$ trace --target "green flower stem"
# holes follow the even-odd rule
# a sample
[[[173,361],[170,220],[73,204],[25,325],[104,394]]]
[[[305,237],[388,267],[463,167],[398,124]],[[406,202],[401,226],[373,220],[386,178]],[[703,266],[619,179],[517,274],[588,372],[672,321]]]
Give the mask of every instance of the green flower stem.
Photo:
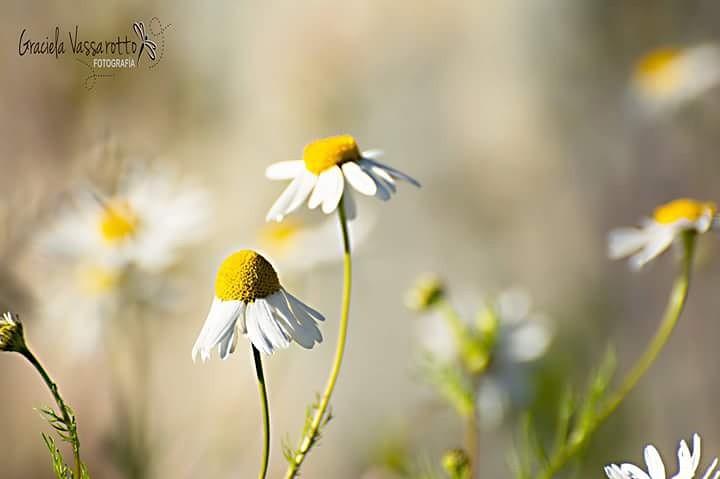
[[[72,446],[74,461],[74,478],[81,479],[82,465],[80,458],[80,445],[76,423],[72,416],[70,409],[66,404],[60,394],[57,386],[40,362],[27,346],[19,351],[34,367],[38,372],[49,389],[61,413],[64,422],[68,429],[68,432],[72,441]]]
[[[340,324],[334,360],[326,386],[313,417],[301,441],[300,446],[291,460],[285,476],[286,479],[295,478],[308,452],[317,439],[320,426],[323,424],[330,399],[337,381],[342,363],[347,336],[348,321],[352,281],[351,252],[347,221],[343,198],[338,209],[338,216],[342,232],[344,273]]]
[[[473,395],[473,406],[471,412],[466,421],[466,428],[465,445],[469,460],[469,464],[467,478],[471,479],[475,479],[477,476],[479,457],[479,426],[477,418],[478,413],[475,398]]]
[[[685,305],[689,289],[696,237],[696,233],[691,230],[682,234],[683,257],[681,274],[676,280],[673,286],[663,320],[646,350],[627,374],[618,388],[601,406],[588,427],[583,434],[573,437],[555,454],[541,471],[536,475],[536,479],[550,479],[561,469],[566,465],[568,461],[578,453],[591,437],[598,427],[603,424],[606,419],[613,414],[655,361],[670,337],[679,319]]]
[[[267,391],[260,352],[252,344],[252,349],[257,379],[263,418],[263,428],[264,436],[262,461],[260,471],[258,475],[258,479],[266,479],[269,461],[270,443],[270,422],[268,400]]]

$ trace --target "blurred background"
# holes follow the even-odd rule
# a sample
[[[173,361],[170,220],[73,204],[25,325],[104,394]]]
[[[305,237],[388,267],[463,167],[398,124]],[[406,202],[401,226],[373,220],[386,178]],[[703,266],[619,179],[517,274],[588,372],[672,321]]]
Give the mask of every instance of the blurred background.
[[[446,449],[462,445],[462,426],[416,373],[419,338],[426,323],[403,305],[403,296],[420,272],[434,271],[447,280],[451,296],[474,299],[520,283],[554,322],[555,340],[538,370],[538,391],[532,405],[540,415],[553,413],[560,383],[568,381],[580,388],[610,342],[617,348],[621,373],[632,363],[657,327],[676,268],[669,253],[637,274],[606,257],[606,233],[613,227],[634,224],[659,204],[681,196],[718,201],[720,91],[708,89],[672,108],[647,106],[631,86],[644,55],[665,45],[683,49],[720,40],[720,4],[712,1],[487,0],[476,2],[276,2],[261,7],[250,2],[162,2],[4,3],[0,17],[3,66],[0,157],[0,304],[21,313],[29,340],[78,415],[83,454],[95,478],[129,477],[116,462],[124,418],[115,399],[133,391],[130,372],[111,380],[110,349],[130,363],[137,349],[125,335],[121,303],[113,331],[81,353],[67,324],[44,315],[66,280],[37,247],[37,240],[58,218],[72,191],[95,175],[112,176],[115,158],[148,160],[190,180],[210,198],[203,240],[188,248],[173,276],[179,287],[172,310],[145,315],[151,478],[254,477],[259,460],[261,423],[251,355],[243,341],[230,360],[193,364],[189,354],[211,302],[215,269],[226,252],[262,241],[265,214],[285,185],[263,179],[267,164],[299,158],[308,140],[340,133],[354,134],[362,149],[383,148],[388,163],[422,182],[420,191],[403,183],[390,203],[359,198],[359,215],[374,218],[357,249],[348,348],[332,407],[335,416],[302,470],[307,478],[393,478],[380,464],[393,447],[436,461]],[[584,477],[601,477],[604,463],[641,460],[642,446],[653,441],[672,465],[678,439],[700,432],[708,460],[720,451],[720,413],[714,405],[720,382],[714,371],[718,325],[720,264],[717,238],[703,237],[688,308],[666,350],[623,407],[592,442],[580,468]],[[285,467],[280,441],[298,439],[306,406],[324,384],[335,346],[342,274],[340,262],[327,261],[281,277],[286,288],[325,313],[324,342],[312,352],[295,346],[266,360],[274,435],[270,477],[280,477]],[[164,57],[155,69],[117,70],[115,77],[98,79],[91,91],[83,85],[88,70],[70,55],[18,55],[17,46],[22,28],[41,41],[59,26],[63,36],[76,25],[89,40],[129,33],[131,22],[156,16],[166,25]],[[39,436],[48,427],[32,408],[52,401],[38,377],[19,355],[0,355],[2,477],[12,479],[50,477],[50,463]],[[508,475],[505,458],[516,428],[512,414],[503,426],[480,434],[482,478]],[[326,219],[318,211],[296,215],[316,226]],[[335,237],[325,247],[341,250]]]

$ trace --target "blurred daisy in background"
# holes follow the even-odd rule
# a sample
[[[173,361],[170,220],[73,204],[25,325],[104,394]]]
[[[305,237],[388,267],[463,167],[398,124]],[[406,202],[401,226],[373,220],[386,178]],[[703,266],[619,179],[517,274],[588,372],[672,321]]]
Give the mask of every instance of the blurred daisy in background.
[[[220,266],[216,277],[214,298],[206,320],[192,349],[193,361],[199,356],[203,362],[210,358],[212,349],[218,347],[220,359],[225,359],[234,351],[239,334],[245,335],[260,352],[269,355],[278,349],[287,348],[293,340],[308,350],[323,339],[316,323],[324,320],[324,316],[288,292],[281,286],[275,269],[264,257],[252,250],[240,250],[227,257]]]
[[[43,317],[62,323],[61,331],[71,335],[77,352],[93,352],[99,343],[101,332],[108,322],[114,321],[128,305],[165,309],[177,298],[175,268],[180,265],[187,248],[207,236],[209,198],[204,191],[158,168],[151,169],[143,163],[126,163],[113,191],[99,191],[95,186],[85,186],[71,196],[71,204],[64,207],[46,230],[40,234],[36,245],[41,258],[51,263],[42,268],[53,272],[40,280],[42,291],[53,291],[53,296],[43,292]]]
[[[621,228],[611,231],[608,238],[608,254],[611,259],[617,259],[630,256],[630,267],[636,270],[665,251],[684,231],[691,230],[701,234],[713,229],[717,229],[719,225],[717,206],[714,202],[703,202],[691,199],[682,198],[663,205],[655,209],[652,218],[642,219],[640,227]]]
[[[273,222],[267,223],[260,230],[257,241],[258,249],[266,253],[273,258],[273,262],[284,275],[301,273],[306,272],[316,267],[342,260],[342,254],[341,233],[337,221],[333,219],[328,219],[316,224],[305,223],[293,218],[289,218],[280,223]],[[364,215],[348,226],[353,250],[357,250],[367,237],[374,223],[373,215]]]
[[[43,238],[42,242],[46,251],[64,258],[102,257],[106,260],[123,265],[132,264],[144,270],[155,271],[170,267],[177,260],[182,248],[195,243],[207,236],[209,204],[207,194],[189,183],[157,169],[151,169],[138,164],[132,166],[120,180],[117,190],[112,192],[102,192],[90,187],[74,196],[75,204],[61,212],[60,216],[51,229]]]
[[[341,135],[313,141],[305,147],[302,160],[278,162],[268,167],[265,174],[271,180],[293,180],[271,208],[266,217],[267,221],[282,221],[285,216],[296,210],[307,200],[310,209],[314,209],[321,205],[324,213],[329,214],[335,211],[342,197],[348,219],[355,219],[356,211],[353,189],[367,196],[373,196],[386,202],[397,189],[396,180],[402,180],[419,187],[419,183],[409,176],[375,160],[383,154],[378,150],[365,151],[361,153],[354,138],[349,135]]]
[[[479,418],[484,425],[490,428],[499,426],[510,408],[524,406],[531,400],[534,394],[534,385],[528,365],[542,358],[549,348],[553,335],[549,320],[544,314],[533,311],[531,298],[526,290],[518,288],[511,288],[499,294],[494,305],[484,307],[478,314],[487,321],[496,321],[496,336],[494,348],[492,349],[489,367],[480,379],[477,391],[477,406]]]
[[[661,48],[650,52],[644,56],[636,63],[632,79],[632,91],[643,107],[652,112],[672,110],[694,99],[720,83],[720,49],[717,45],[708,43],[685,48]]]
[[[666,479],[666,469],[658,450],[652,445],[647,445],[644,450],[644,456],[647,472],[634,464],[626,463],[620,465],[614,464],[609,465],[604,468],[606,474],[609,479]],[[701,440],[699,434],[694,434],[692,451],[684,440],[681,440],[678,450],[678,473],[672,476],[673,479],[695,479],[700,462],[701,448]],[[715,470],[718,464],[718,460],[716,457],[702,476],[703,479],[719,479],[720,471]]]
[[[478,417],[484,426],[491,428],[499,426],[510,408],[524,406],[531,400],[534,393],[530,364],[540,359],[548,350],[553,336],[549,319],[543,314],[533,311],[531,298],[525,290],[515,287],[501,292],[494,301],[481,306],[471,322],[466,315],[458,315],[452,311],[448,312],[448,303],[437,295],[444,295],[444,286],[429,276],[418,284],[419,290],[409,295],[408,299],[412,305],[423,304],[423,309],[437,305],[440,312],[451,317],[450,325],[431,317],[422,327],[420,341],[425,350],[444,363],[453,359],[466,370],[471,377],[467,382],[476,389],[472,392]],[[425,298],[419,304],[418,298]]]

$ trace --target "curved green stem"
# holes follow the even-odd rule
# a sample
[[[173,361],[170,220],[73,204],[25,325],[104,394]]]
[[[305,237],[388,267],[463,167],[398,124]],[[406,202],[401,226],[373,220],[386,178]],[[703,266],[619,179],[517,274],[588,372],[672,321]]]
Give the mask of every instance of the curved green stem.
[[[49,389],[61,413],[64,422],[68,429],[72,445],[74,461],[74,478],[81,479],[82,465],[80,457],[80,444],[77,432],[77,426],[70,409],[66,404],[60,394],[57,386],[35,355],[31,352],[29,348],[24,347],[20,352],[34,367],[38,372]]]
[[[342,232],[343,246],[343,257],[344,269],[341,314],[337,344],[333,364],[324,391],[316,408],[313,418],[307,427],[299,447],[290,459],[290,463],[284,478],[289,479],[296,477],[303,462],[308,452],[318,438],[319,429],[323,425],[331,396],[335,387],[339,374],[344,354],[347,334],[352,279],[351,268],[351,254],[347,220],[343,198],[338,209],[338,216]]]
[[[252,349],[256,373],[258,382],[258,386],[263,417],[263,428],[264,436],[262,461],[260,471],[258,475],[258,479],[265,479],[267,473],[269,461],[270,441],[270,423],[268,401],[266,386],[261,357],[260,352],[252,344]]]
[[[695,232],[689,231],[682,234],[683,256],[681,274],[676,280],[673,286],[663,320],[645,351],[626,375],[618,388],[601,406],[584,434],[570,438],[569,442],[554,455],[543,469],[536,475],[536,479],[550,479],[561,469],[566,465],[569,460],[577,454],[606,419],[613,414],[655,361],[670,337],[680,317],[687,299],[690,283],[696,236]]]

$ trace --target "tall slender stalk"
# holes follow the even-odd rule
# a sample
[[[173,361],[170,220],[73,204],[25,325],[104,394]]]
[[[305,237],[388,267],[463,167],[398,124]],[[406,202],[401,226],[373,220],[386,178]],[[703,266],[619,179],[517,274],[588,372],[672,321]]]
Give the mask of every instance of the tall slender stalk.
[[[680,317],[687,299],[690,283],[696,236],[695,231],[686,231],[682,236],[683,255],[682,262],[682,269],[672,288],[663,320],[645,351],[626,375],[617,389],[599,408],[591,423],[582,435],[571,439],[557,452],[550,459],[543,469],[536,475],[536,479],[550,479],[574,457],[609,416],[613,414],[655,361],[666,344]]]
[[[74,462],[74,478],[81,479],[82,467],[80,456],[80,445],[76,422],[69,407],[66,404],[60,394],[57,386],[38,359],[27,347],[23,347],[19,352],[31,363],[38,372],[49,389],[56,403],[68,432],[72,446]]]
[[[258,384],[261,406],[263,417],[263,453],[260,471],[258,475],[259,479],[266,479],[269,462],[270,440],[270,424],[268,400],[266,386],[261,357],[260,353],[254,345],[252,345],[253,356]]]
[[[290,458],[290,463],[285,476],[286,479],[291,479],[296,477],[303,462],[308,452],[317,439],[319,430],[325,419],[330,399],[334,390],[339,374],[343,358],[347,336],[348,321],[352,282],[351,261],[351,252],[347,221],[343,198],[338,209],[338,215],[342,233],[343,247],[343,257],[344,269],[341,314],[337,344],[333,364],[323,393],[318,404],[313,417],[304,434],[299,447],[295,452],[294,456]]]

